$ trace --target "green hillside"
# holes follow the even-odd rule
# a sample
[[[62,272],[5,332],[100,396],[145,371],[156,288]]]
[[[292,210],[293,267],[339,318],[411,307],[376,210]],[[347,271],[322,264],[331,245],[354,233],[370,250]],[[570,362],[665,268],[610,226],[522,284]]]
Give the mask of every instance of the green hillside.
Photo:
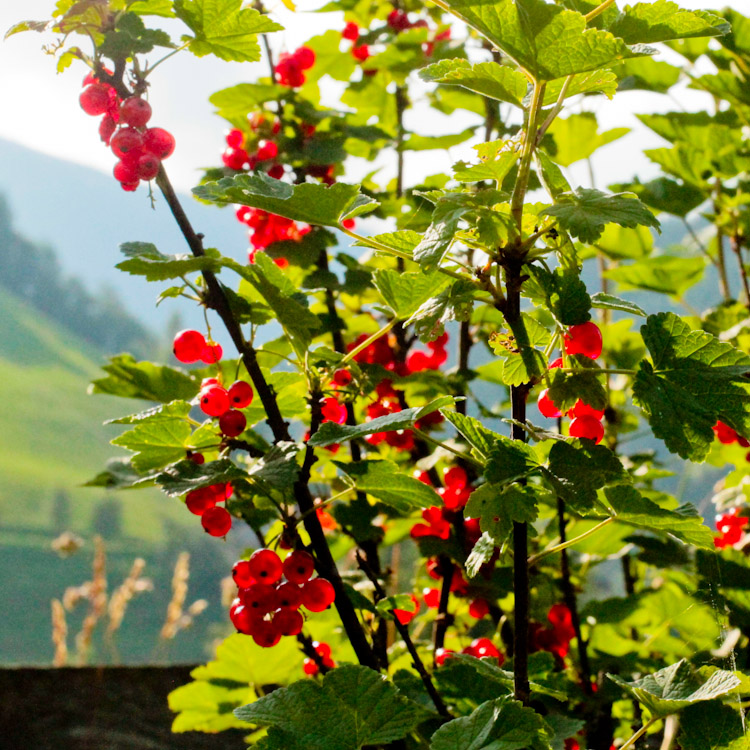
[[[105,358],[26,305],[4,292],[0,297],[0,380],[3,394],[0,412],[0,567],[5,572],[0,581],[0,663],[50,663],[52,652],[50,637],[50,598],[61,597],[66,586],[78,585],[89,578],[94,532],[102,533],[107,541],[109,590],[120,584],[134,558],[141,555],[147,562],[146,575],[154,580],[155,590],[134,601],[124,623],[118,655],[125,662],[142,662],[157,658],[179,661],[202,660],[212,629],[226,622],[219,600],[219,580],[225,575],[237,550],[245,546],[238,533],[229,545],[205,538],[199,523],[180,503],[151,490],[115,494],[80,486],[102,469],[106,460],[119,451],[107,443],[116,431],[101,424],[107,419],[143,408],[143,404],[87,394],[88,384]],[[210,605],[191,631],[180,634],[169,650],[157,649],[158,633],[170,594],[171,569],[180,551],[190,551],[193,559],[189,601],[202,596]],[[75,556],[64,560],[51,550],[51,541],[64,529],[78,533],[87,543]],[[93,661],[107,661],[119,657],[100,644]],[[82,612],[71,615],[71,641],[80,624]]]

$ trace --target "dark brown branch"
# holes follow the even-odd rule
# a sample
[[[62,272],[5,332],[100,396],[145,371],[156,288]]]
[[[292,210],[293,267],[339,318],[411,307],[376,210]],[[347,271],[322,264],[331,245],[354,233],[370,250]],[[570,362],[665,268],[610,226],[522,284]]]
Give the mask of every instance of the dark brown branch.
[[[447,630],[452,621],[452,617],[448,611],[450,592],[455,568],[451,560],[446,556],[440,556],[438,560],[438,569],[443,579],[441,587],[437,614],[435,622],[434,647],[434,659],[436,659],[438,650],[444,648],[445,638]]]
[[[436,688],[419,655],[410,636],[407,626],[399,621],[394,614],[394,626],[401,637],[412,659],[414,667],[417,671],[429,695],[439,714],[448,720],[452,717]],[[357,561],[361,569],[373,585],[377,596],[381,600],[387,596],[380,583],[378,575],[372,570],[365,559],[357,551]]]
[[[736,232],[731,236],[731,247],[736,256],[739,268],[740,277],[743,285],[744,301],[745,306],[750,310],[750,284],[748,277],[747,269],[743,261],[742,254],[742,249],[744,238]]]

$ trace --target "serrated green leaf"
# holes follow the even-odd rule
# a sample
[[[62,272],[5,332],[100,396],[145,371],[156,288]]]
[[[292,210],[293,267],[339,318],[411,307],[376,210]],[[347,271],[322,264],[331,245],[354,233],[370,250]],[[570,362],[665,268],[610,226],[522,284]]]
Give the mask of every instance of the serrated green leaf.
[[[175,400],[191,400],[198,393],[200,382],[181,370],[148,362],[138,362],[131,355],[123,354],[110,358],[109,364],[102,367],[107,376],[93,381],[91,387],[92,393],[103,393],[128,398],[134,398],[152,401],[169,402]]]
[[[600,237],[605,226],[610,222],[627,227],[634,227],[639,225],[660,228],[660,224],[656,218],[638,198],[627,193],[607,194],[595,189],[579,188],[575,191],[558,196],[554,205],[543,210],[542,213],[555,217],[559,225],[573,236],[585,243],[593,243]]]
[[[154,480],[160,485],[168,496],[177,497],[200,487],[239,480],[247,478],[247,472],[240,468],[229,459],[221,459],[199,465],[187,459],[172,464],[157,474],[153,475]]]
[[[541,747],[548,746],[549,738],[542,717],[530,708],[525,708],[521,703],[505,696],[482,704],[469,716],[452,720],[436,731],[431,740],[430,750],[520,750],[542,743]]]
[[[442,333],[445,324],[451,321],[464,321],[470,318],[478,288],[469,280],[457,279],[435,297],[431,297],[420,305],[417,311],[412,315],[411,320],[415,325],[415,330],[420,337],[433,339]]]
[[[119,418],[109,420],[104,424],[136,424],[146,421],[155,422],[161,420],[165,421],[178,420],[184,420],[190,412],[191,406],[188,402],[176,400],[165,404],[162,404],[134,414]]]
[[[440,505],[440,499],[435,490],[411,476],[404,474],[394,462],[385,460],[364,460],[354,463],[334,462],[339,469],[354,479],[358,490],[369,494],[403,514],[407,514],[416,509]]]
[[[496,100],[511,103],[521,108],[528,89],[528,82],[525,76],[517,70],[494,62],[485,62],[472,65],[467,59],[450,59],[437,62],[421,70],[419,74],[423,81],[461,86],[476,93]]]
[[[395,232],[375,235],[367,238],[379,244],[403,253],[412,254],[415,249],[422,239],[422,235],[411,230],[403,230]],[[368,242],[356,241],[353,245],[358,246],[369,247]]]
[[[35,31],[40,33],[46,31],[50,24],[50,21],[37,21],[30,20],[21,22],[15,24],[8,29],[3,38],[6,40],[10,37],[16,34],[28,31]]]
[[[485,427],[479,420],[448,409],[441,409],[440,413],[446,418],[467,441],[481,458],[487,459],[496,441],[506,439],[497,433]]]
[[[477,576],[482,566],[491,560],[495,550],[495,543],[493,538],[488,532],[483,532],[475,544],[465,563],[466,574],[471,578]],[[475,490],[474,494],[479,490]]]
[[[332,422],[325,422],[318,431],[311,438],[307,444],[313,447],[324,447],[336,443],[354,439],[379,432],[408,429],[417,421],[423,417],[441,408],[454,403],[455,399],[449,396],[444,396],[434,400],[425,406],[406,409],[357,425],[339,425]]]
[[[117,268],[130,274],[144,276],[147,281],[163,281],[178,278],[185,275],[205,271],[218,272],[222,265],[217,258],[208,255],[201,257],[195,257],[191,255],[163,255],[152,243],[131,242],[120,245],[120,251],[129,258],[116,265]]]
[[[101,487],[113,490],[121,490],[154,485],[153,481],[136,471],[132,465],[130,457],[108,459],[105,470],[82,485],[86,487]]]
[[[527,475],[540,465],[533,447],[519,440],[514,440],[501,436],[496,436],[487,456],[487,462],[485,466],[485,476],[490,483],[501,484],[514,481]]]
[[[448,277],[437,272],[432,273],[412,272],[399,272],[389,269],[378,269],[374,275],[374,284],[398,319],[404,319],[414,314],[425,301],[442,291],[449,283]]]
[[[547,305],[561,324],[566,325],[574,325],[587,322],[590,318],[591,301],[585,283],[580,279],[578,267],[558,267],[552,272],[548,271],[545,267],[534,264],[527,267],[531,275],[544,295],[541,299],[546,299]]]
[[[660,177],[645,183],[635,182],[615,186],[615,189],[625,190],[634,193],[648,206],[658,212],[665,212],[683,218],[705,201],[705,194],[703,190],[688,183],[680,183],[667,177]]]
[[[500,184],[510,172],[520,157],[520,152],[517,148],[517,144],[511,141],[499,140],[481,144],[474,147],[480,159],[480,163],[476,165],[468,165],[463,162],[458,162],[454,167],[454,178],[461,182],[473,182],[485,180],[493,180]]]
[[[592,308],[614,310],[625,312],[643,317],[647,317],[646,312],[640,307],[634,303],[612,295],[600,292],[591,296]]]
[[[571,365],[581,369],[574,373],[565,373],[556,368],[550,372],[550,383],[548,395],[563,414],[573,408],[579,399],[589,406],[599,410],[604,410],[607,404],[607,395],[603,383],[603,378],[599,376],[600,369],[593,361],[588,358],[579,355],[571,357]]]
[[[299,417],[307,412],[308,406],[306,399],[307,393],[305,377],[300,373],[277,371],[272,372],[262,367],[264,378],[276,395],[276,400],[282,415],[286,419]],[[256,425],[267,417],[266,413],[260,398],[255,398],[250,406],[242,410],[246,417],[248,426]]]
[[[616,675],[607,674],[608,678],[645,706],[653,716],[662,717],[675,713],[693,704],[714,699],[724,695],[740,684],[740,680],[731,672],[720,670],[715,671],[708,679],[702,680],[693,667],[684,659],[677,663],[632,682],[627,682]]]
[[[623,264],[605,271],[603,275],[619,284],[622,289],[641,289],[681,297],[687,289],[699,282],[703,276],[707,261],[702,257],[693,257],[661,255],[647,258],[630,264]]]
[[[284,29],[267,16],[252,8],[243,7],[243,0],[174,0],[174,12],[194,33],[195,37],[186,37],[189,41],[189,50],[198,57],[212,54],[225,61],[252,62],[261,60],[261,54],[256,35]]]
[[[473,127],[456,134],[451,134],[436,136],[425,136],[417,134],[410,134],[404,141],[402,149],[405,151],[423,151],[441,149],[449,149],[464,142],[474,136],[476,129]]]
[[[491,537],[494,546],[502,546],[512,531],[514,522],[523,523],[533,523],[538,515],[537,498],[534,489],[528,486],[510,485],[503,487],[489,483],[486,483],[473,491],[466,506],[466,516],[479,519],[480,529]]]
[[[128,10],[139,15],[150,16],[159,16],[169,18],[175,17],[172,0],[138,0],[128,6]]]
[[[570,507],[579,512],[585,512],[593,507],[597,499],[597,491],[606,485],[628,483],[628,477],[620,461],[614,453],[604,446],[598,446],[587,440],[578,440],[572,443],[556,440],[550,451],[546,475],[556,492]]]
[[[557,199],[558,196],[571,190],[571,187],[560,168],[547,154],[540,150],[535,151],[535,159],[537,166],[537,173],[541,183],[553,199]]]
[[[665,94],[680,79],[680,68],[663,61],[658,61],[648,57],[641,57],[623,61],[615,68],[620,79],[619,91],[644,90]]]
[[[193,193],[200,199],[219,204],[239,204],[258,208],[296,221],[323,226],[338,227],[341,220],[374,210],[379,205],[377,201],[361,195],[358,186],[337,183],[329,187],[318,183],[305,183],[294,186],[263,174],[254,175],[240,174],[233,177],[228,177],[193,188]]]
[[[597,150],[629,133],[631,129],[622,127],[612,129],[599,133],[596,117],[593,113],[586,112],[579,114],[574,114],[565,119],[557,118],[549,129],[554,138],[557,149],[554,156],[555,162],[566,168],[576,162],[589,157]]]
[[[246,127],[248,114],[257,110],[266,102],[276,100],[281,92],[281,87],[269,84],[243,83],[216,92],[209,99],[210,103],[216,107],[216,114],[230,122],[237,127]]]
[[[577,74],[570,78],[560,78],[549,82],[545,88],[544,97],[544,106],[556,104],[562,93],[563,86],[567,84],[565,91],[564,98],[569,98],[576,95],[600,92],[604,94],[611,100],[618,89],[618,77],[612,70],[604,69],[599,69],[588,72]],[[648,60],[649,58],[634,58],[633,61],[644,59]]]
[[[254,461],[247,471],[248,478],[252,481],[259,481],[275,489],[285,489],[292,486],[296,480],[299,472],[299,467],[296,461],[296,457],[300,449],[298,444],[291,442],[278,442],[263,456]]]
[[[235,711],[235,715],[242,720],[273,728],[269,732],[272,748],[284,747],[289,749],[328,750],[335,748],[357,750],[363,746],[387,744],[405,736],[427,717],[427,713],[416,704],[402,696],[396,687],[378,672],[363,666],[347,665],[328,672],[320,683],[309,680],[299,681],[285,688],[278,689],[254,702]]]
[[[680,732],[678,740],[682,750],[748,750],[750,746],[750,738],[746,733],[740,714],[734,707],[716,701],[704,701],[688,707],[682,711],[680,722]]]
[[[677,4],[668,0],[657,0],[653,2],[643,2],[630,6],[626,6],[609,29],[615,36],[622,38],[628,44],[648,44],[684,38],[722,36],[730,31],[730,26],[723,17],[703,11],[689,11],[681,9]]]

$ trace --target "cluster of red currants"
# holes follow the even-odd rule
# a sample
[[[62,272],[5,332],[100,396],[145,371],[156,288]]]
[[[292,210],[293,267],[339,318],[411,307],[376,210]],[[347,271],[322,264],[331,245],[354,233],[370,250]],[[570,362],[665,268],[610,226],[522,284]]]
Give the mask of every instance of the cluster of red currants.
[[[593,407],[579,399],[575,405],[566,414],[571,420],[569,428],[569,434],[574,437],[592,440],[597,444],[601,441],[604,435],[604,428],[602,422],[604,412]],[[602,351],[602,334],[596,323],[588,322],[582,324],[571,326],[564,338],[564,348],[567,355],[582,355],[594,360],[600,356]],[[558,418],[562,416],[561,412],[549,396],[548,389],[543,389],[539,395],[537,405],[543,416],[550,418]],[[563,367],[563,361],[561,357],[549,364],[549,369]]]
[[[150,181],[158,175],[162,161],[173,153],[175,146],[174,137],[163,128],[146,128],[153,112],[148,102],[139,96],[132,96],[122,101],[112,86],[97,80],[92,73],[84,79],[84,89],[79,98],[82,109],[91,116],[103,115],[99,131],[102,139],[119,159],[112,172],[125,191],[135,191],[141,180]]]
[[[744,448],[750,447],[750,441],[742,437],[730,426],[719,420],[714,426],[713,429],[717,440],[724,445],[730,445],[735,443]],[[750,451],[746,456],[746,460],[750,462]]]
[[[229,512],[218,504],[226,501],[233,495],[233,488],[230,482],[217,484],[198,488],[189,492],[186,497],[186,506],[191,513],[201,517],[201,523],[205,531],[212,536],[223,537],[228,533],[232,525],[232,518]],[[194,454],[190,457],[192,461],[202,454]],[[203,463],[201,455],[201,460],[195,463]]]
[[[359,26],[353,22],[347,22],[341,33],[343,39],[353,42],[351,53],[354,58],[360,62],[365,62],[371,55],[368,44],[358,44],[360,33]]]
[[[395,8],[387,17],[387,25],[397,34],[412,28],[429,28],[429,23],[424,19],[420,19],[414,22],[410,21],[406,12]],[[431,36],[431,41],[428,41],[423,44],[423,50],[428,57],[433,54],[435,42],[450,40],[451,32],[449,26],[439,31],[437,29]]]
[[[275,161],[278,154],[278,144],[271,138],[281,131],[281,122],[276,118],[270,120],[259,111],[248,117],[249,133],[244,132],[236,127],[225,134],[226,148],[222,155],[222,161],[227,168],[237,171],[249,169],[254,170],[260,166],[273,178],[279,179],[285,174],[283,165]]]
[[[258,209],[242,206],[237,209],[237,217],[240,222],[247,225],[251,229],[249,236],[252,247],[248,251],[248,262],[254,264],[257,252],[265,249],[273,243],[284,241],[290,241],[299,242],[303,236],[311,231],[311,226],[304,224],[300,224],[290,219]],[[289,265],[286,259],[281,256],[273,260],[281,268],[285,268]]]
[[[272,549],[263,549],[255,551],[248,560],[240,560],[233,567],[232,575],[239,592],[229,610],[230,619],[238,632],[251,636],[258,645],[266,648],[275,646],[283,636],[295,636],[302,632],[304,617],[299,610],[302,606],[310,612],[320,612],[328,608],[335,600],[335,592],[331,582],[321,577],[312,578],[314,570],[314,558],[303,550],[294,550],[282,561]],[[329,648],[327,658],[331,658]]]
[[[336,664],[331,655],[331,649],[330,645],[324,642],[314,641],[312,645],[315,651],[324,667],[331,669],[335,668]],[[305,658],[303,665],[303,670],[306,675],[313,676],[319,673],[319,666],[315,659],[311,658]]]
[[[484,637],[474,639],[470,645],[462,649],[461,653],[470,655],[479,658],[492,658],[497,659],[498,666],[502,666],[505,661],[505,657],[497,648],[490,639]],[[450,649],[440,648],[435,651],[435,663],[438,667],[443,666],[448,659],[457,652]]]
[[[297,88],[301,86],[305,83],[305,76],[303,72],[313,67],[315,60],[315,54],[313,50],[306,46],[302,46],[292,53],[285,53],[281,55],[278,62],[274,68],[275,76],[276,80],[279,84],[293,88]]]
[[[551,626],[544,628],[541,623],[535,622],[530,623],[530,642],[529,646],[531,652],[542,650],[549,652],[561,663],[569,651],[569,645],[575,636],[575,630],[572,623],[572,615],[568,607],[562,603],[552,605],[547,616]]]
[[[750,523],[750,519],[744,516],[739,515],[740,509],[736,507],[726,513],[716,516],[717,530],[718,534],[714,540],[715,548],[720,549],[735,545],[741,541],[745,530]]]

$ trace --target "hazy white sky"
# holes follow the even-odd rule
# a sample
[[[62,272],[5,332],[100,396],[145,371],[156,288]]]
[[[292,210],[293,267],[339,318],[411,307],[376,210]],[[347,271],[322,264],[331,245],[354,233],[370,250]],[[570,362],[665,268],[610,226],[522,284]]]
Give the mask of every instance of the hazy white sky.
[[[0,119],[0,136],[55,156],[110,172],[115,158],[97,139],[97,119],[86,116],[78,106],[81,79],[86,72],[80,64],[60,75],[56,75],[54,59],[41,53],[42,36],[29,32],[11,38],[0,45],[0,99],[3,103]],[[239,64],[222,62],[211,57],[199,59],[184,51],[167,62],[160,73],[154,75],[150,97],[154,110],[153,124],[167,128],[175,134],[178,146],[169,164],[170,173],[179,189],[188,190],[197,180],[200,167],[216,165],[222,146],[222,123],[212,113],[208,98],[213,91],[266,74],[263,63]],[[626,125],[638,130],[604,151],[596,163],[597,181],[602,185],[638,174],[644,179],[654,172],[645,158],[634,153],[643,148],[660,145],[659,138],[642,130],[633,113],[674,108],[666,97],[639,92],[619,94],[612,104],[604,99],[594,105],[604,128]],[[276,47],[284,46],[293,49],[311,35],[325,30],[335,17],[330,14],[291,14],[277,1],[269,5],[273,14],[288,30],[272,35]],[[48,18],[54,6],[54,0],[0,0],[0,37],[8,27],[20,20]],[[457,159],[471,157],[471,150],[465,145],[451,150],[410,156],[411,170],[433,173],[450,167]],[[699,109],[707,104],[700,94],[687,91],[680,100],[685,109]],[[707,7],[701,0],[682,0],[680,6],[692,9]],[[181,25],[166,19],[154,19],[161,28],[178,30]],[[749,0],[733,0],[727,4],[739,10],[750,5]],[[439,132],[432,115],[423,129],[429,133]],[[421,130],[417,111],[406,125]],[[587,184],[587,174],[572,172],[573,180]],[[298,8],[309,4],[304,0],[298,0]]]

